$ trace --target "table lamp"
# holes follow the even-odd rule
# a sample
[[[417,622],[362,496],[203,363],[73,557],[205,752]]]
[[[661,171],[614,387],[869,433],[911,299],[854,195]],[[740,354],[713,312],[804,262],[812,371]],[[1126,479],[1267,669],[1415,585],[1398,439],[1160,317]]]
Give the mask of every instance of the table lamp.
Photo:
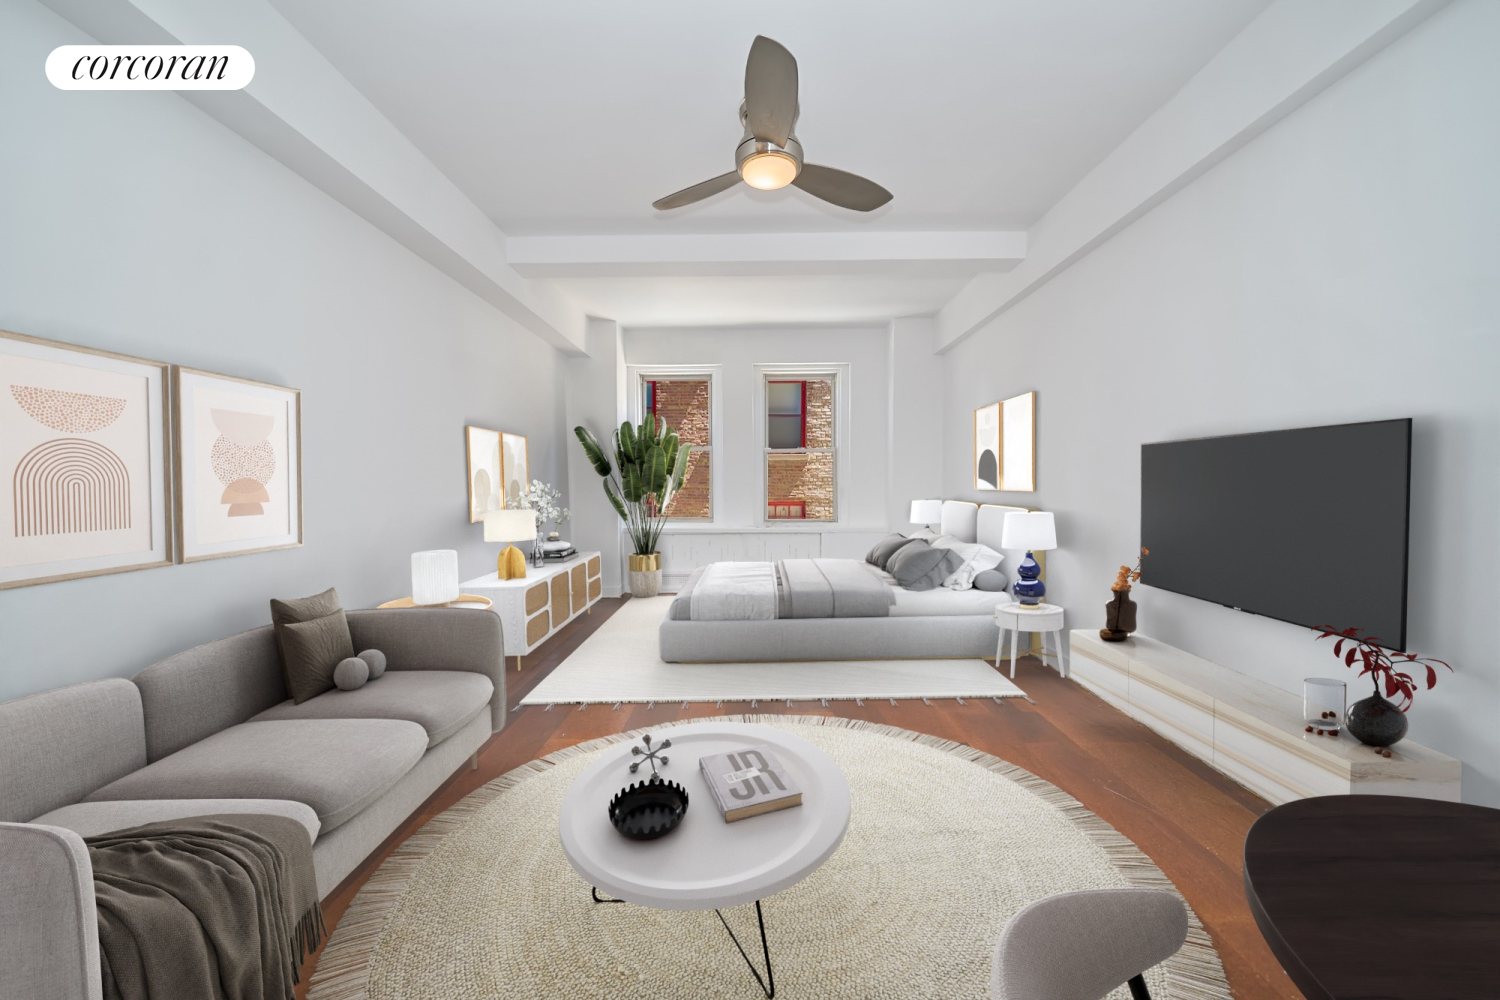
[[[511,543],[536,539],[536,515],[533,509],[505,509],[488,512],[484,515],[484,541]],[[526,574],[526,558],[512,543],[500,552],[497,561],[497,576],[503,580],[524,578]]]
[[[411,554],[412,603],[419,606],[443,605],[457,600],[460,595],[457,556],[456,550],[428,550]]]
[[[923,500],[913,500],[910,506],[909,521],[914,524],[920,524],[931,530],[932,524],[941,522],[942,500],[925,499]]]
[[[1001,542],[1002,548],[1025,549],[1028,553],[1017,569],[1018,578],[1012,588],[1019,603],[1028,606],[1039,606],[1046,591],[1045,584],[1039,579],[1040,569],[1032,553],[1057,548],[1053,514],[1049,512],[1029,511],[1011,511],[1006,513],[1003,524]]]

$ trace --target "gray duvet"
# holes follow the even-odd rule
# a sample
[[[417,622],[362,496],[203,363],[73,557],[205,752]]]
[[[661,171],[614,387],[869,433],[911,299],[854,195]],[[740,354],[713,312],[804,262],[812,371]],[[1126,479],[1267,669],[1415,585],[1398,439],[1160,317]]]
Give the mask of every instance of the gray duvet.
[[[887,617],[895,601],[891,586],[874,574],[864,561],[851,559],[782,559],[774,564],[777,589],[777,619]],[[703,574],[700,569],[693,572],[672,603],[668,616],[674,620],[691,620],[691,597]]]

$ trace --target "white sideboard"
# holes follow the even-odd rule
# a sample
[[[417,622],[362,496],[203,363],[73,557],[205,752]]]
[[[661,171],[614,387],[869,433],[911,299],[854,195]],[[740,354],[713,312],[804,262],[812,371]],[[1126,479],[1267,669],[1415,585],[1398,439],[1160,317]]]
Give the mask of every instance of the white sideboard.
[[[870,529],[801,527],[733,528],[671,526],[660,536],[657,548],[662,560],[662,589],[669,593],[681,587],[694,569],[716,561],[772,561],[790,558],[863,558],[872,546],[891,532],[884,529]]]
[[[1407,739],[1393,746],[1390,759],[1377,754],[1345,732],[1333,737],[1305,733],[1300,696],[1139,634],[1117,643],[1100,640],[1097,630],[1070,631],[1071,652],[1069,677],[1121,710],[1274,804],[1320,795],[1358,793],[1416,796],[1459,802],[1462,762]]]
[[[463,582],[459,587],[463,592],[489,598],[502,621],[505,655],[518,658],[531,652],[575,616],[585,612],[600,599],[602,591],[600,552],[581,552],[567,560],[547,561],[541,568],[527,564],[527,577],[502,581],[495,572]]]

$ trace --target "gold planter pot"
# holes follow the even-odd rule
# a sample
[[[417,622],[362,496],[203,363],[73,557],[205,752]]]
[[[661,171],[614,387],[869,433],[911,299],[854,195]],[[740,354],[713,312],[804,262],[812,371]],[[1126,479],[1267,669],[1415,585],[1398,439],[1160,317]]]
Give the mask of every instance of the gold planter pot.
[[[629,585],[632,596],[640,598],[656,596],[660,592],[661,579],[660,556],[658,552],[647,555],[639,555],[633,554],[628,556]]]

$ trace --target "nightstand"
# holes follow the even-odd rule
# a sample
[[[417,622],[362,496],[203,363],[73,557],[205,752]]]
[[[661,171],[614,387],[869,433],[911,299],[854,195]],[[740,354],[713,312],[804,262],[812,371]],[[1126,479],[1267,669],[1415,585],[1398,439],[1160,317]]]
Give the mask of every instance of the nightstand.
[[[1049,635],[1060,676],[1067,677],[1068,671],[1060,637],[1064,624],[1064,610],[1059,606],[1047,604],[1031,605],[1009,603],[1000,605],[995,610],[994,619],[1000,631],[996,662],[998,668],[1003,653],[1007,631],[1011,632],[1011,655],[1010,678],[1015,678],[1019,634],[1023,632],[1041,634],[1042,659],[1045,664]]]

